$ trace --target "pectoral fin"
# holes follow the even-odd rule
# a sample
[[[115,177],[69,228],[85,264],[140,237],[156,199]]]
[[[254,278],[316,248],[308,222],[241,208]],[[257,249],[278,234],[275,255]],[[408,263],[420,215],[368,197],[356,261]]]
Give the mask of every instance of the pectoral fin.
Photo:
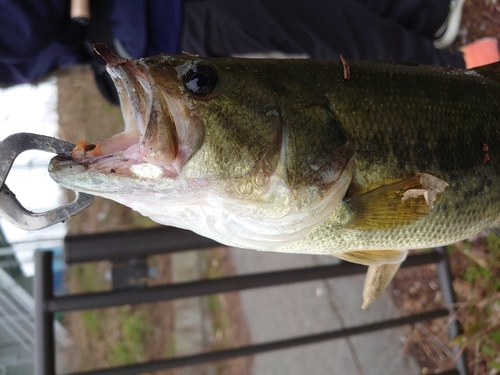
[[[401,264],[400,262],[395,264],[386,264],[379,266],[372,265],[368,267],[368,271],[366,277],[363,292],[363,300],[362,309],[366,309],[385,289],[395,275]]]
[[[430,212],[438,195],[449,185],[446,182],[428,174],[420,173],[417,176],[392,183],[378,188],[354,197],[345,201],[348,207],[352,216],[346,228],[365,230],[384,230],[391,229],[406,225],[422,217]]]

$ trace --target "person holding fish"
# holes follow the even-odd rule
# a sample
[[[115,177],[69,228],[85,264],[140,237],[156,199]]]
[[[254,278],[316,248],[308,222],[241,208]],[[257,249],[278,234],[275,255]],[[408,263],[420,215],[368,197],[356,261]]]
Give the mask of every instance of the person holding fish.
[[[229,0],[186,0],[185,7],[183,33],[181,41],[182,50],[204,56],[250,55],[277,52],[285,56],[299,56],[323,59],[338,59],[341,53],[346,59],[400,61],[461,68],[483,65],[498,60],[498,45],[494,38],[464,47],[459,53],[444,50],[454,42],[458,34],[464,0],[442,1],[412,0],[344,0],[313,2],[303,1],[256,1],[248,2]]]
[[[109,100],[117,103],[118,97],[100,59],[93,52],[85,40],[105,43],[122,56],[136,58],[162,53],[178,53],[182,51],[206,57],[214,57],[235,55],[250,56],[310,57],[320,59],[338,59],[341,53],[345,59],[367,60],[379,59],[463,68],[481,65],[499,60],[497,40],[490,38],[465,46],[458,52],[443,50],[453,42],[458,33],[464,0],[378,0],[297,1],[275,0],[244,1],[226,0],[153,0],[132,1],[124,0],[90,1],[89,27],[82,27],[70,22],[69,2],[56,0],[41,2],[37,0],[23,0],[14,2],[0,1],[0,21],[4,30],[0,35],[0,85],[9,85],[37,80],[56,69],[76,64],[91,63],[101,90]],[[72,0],[75,5],[83,0]]]

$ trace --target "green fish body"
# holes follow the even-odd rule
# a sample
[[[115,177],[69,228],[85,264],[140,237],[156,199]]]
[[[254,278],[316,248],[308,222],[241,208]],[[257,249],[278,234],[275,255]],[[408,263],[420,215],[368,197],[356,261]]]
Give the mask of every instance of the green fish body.
[[[137,60],[124,60],[98,45],[96,50],[105,58],[120,95],[126,126],[125,132],[97,144],[105,155],[75,154],[72,161],[57,156],[50,165],[51,176],[64,187],[116,200],[163,224],[189,229],[228,245],[269,251],[326,254],[375,267],[403,262],[408,249],[425,248],[457,242],[486,228],[495,227],[500,215],[500,63],[469,70],[463,70],[375,61],[258,60],[230,58],[206,59],[188,55],[163,55]],[[398,267],[383,272],[390,279]]]

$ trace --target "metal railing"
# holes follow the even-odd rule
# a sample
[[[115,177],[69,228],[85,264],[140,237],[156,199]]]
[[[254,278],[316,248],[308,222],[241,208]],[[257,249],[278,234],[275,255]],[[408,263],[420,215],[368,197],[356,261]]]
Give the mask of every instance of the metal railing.
[[[58,312],[80,310],[168,300],[236,291],[329,278],[335,278],[365,273],[366,267],[345,262],[338,264],[280,271],[257,273],[149,287],[133,288],[55,297],[52,290],[52,273],[51,268],[52,252],[40,252],[35,255],[35,302],[36,306],[35,327],[36,348],[35,367],[37,375],[55,375],[55,349],[53,325],[54,313]],[[169,369],[217,361],[330,340],[449,316],[453,314],[453,291],[446,253],[442,247],[432,252],[408,257],[401,267],[417,266],[434,263],[438,264],[439,279],[445,303],[448,307],[401,318],[393,319],[314,334],[255,344],[242,347],[184,356],[98,370],[70,374],[124,375]],[[131,259],[141,259],[150,255],[161,253],[169,253],[220,246],[220,244],[187,231],[174,228],[163,227],[154,229],[72,237],[67,237],[65,245],[65,255],[68,263],[106,260],[127,262]],[[467,375],[467,368],[464,357],[458,352],[454,368],[439,375]],[[448,325],[450,338],[455,338],[459,330],[456,322]]]
[[[14,366],[20,363],[32,362],[35,349],[34,340],[34,322],[33,315],[19,302],[18,289],[14,287],[14,280],[2,269],[0,269],[0,330],[2,334],[0,337],[0,344],[2,344],[2,352],[0,355],[0,362],[5,368],[9,366]]]

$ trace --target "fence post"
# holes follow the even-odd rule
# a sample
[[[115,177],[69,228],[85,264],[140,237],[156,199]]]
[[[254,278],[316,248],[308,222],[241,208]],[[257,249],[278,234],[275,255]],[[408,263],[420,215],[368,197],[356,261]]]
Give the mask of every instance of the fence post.
[[[54,325],[54,314],[47,309],[47,301],[53,298],[52,252],[42,251],[35,252],[35,270],[34,283],[35,305],[35,375],[55,375],[55,348]]]

